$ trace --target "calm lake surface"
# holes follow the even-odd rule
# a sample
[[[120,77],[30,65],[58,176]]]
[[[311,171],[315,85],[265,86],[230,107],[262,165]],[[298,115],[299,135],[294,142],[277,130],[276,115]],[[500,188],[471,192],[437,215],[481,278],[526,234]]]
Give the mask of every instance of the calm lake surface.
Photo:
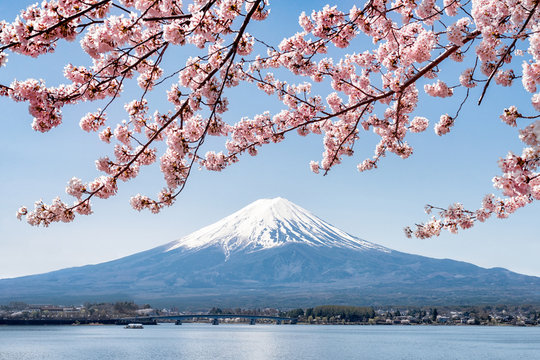
[[[497,359],[540,359],[540,327],[519,328],[514,327],[438,326],[354,326],[250,325],[224,324],[214,326],[207,324],[184,324],[178,327],[170,323],[146,327],[141,330],[132,330],[117,326],[0,326],[0,360],[91,359],[127,359],[131,360],[168,359],[187,359],[191,360],[210,359],[252,360],[263,359],[409,359],[413,360],[458,359],[492,360]]]

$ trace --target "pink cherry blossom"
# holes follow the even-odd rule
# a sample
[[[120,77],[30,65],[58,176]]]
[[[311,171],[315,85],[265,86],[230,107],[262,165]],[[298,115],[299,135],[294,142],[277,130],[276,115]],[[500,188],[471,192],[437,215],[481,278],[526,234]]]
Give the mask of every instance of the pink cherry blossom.
[[[434,130],[437,135],[441,136],[448,133],[450,129],[454,124],[454,119],[445,113],[444,115],[441,115],[440,120],[435,126]]]
[[[532,94],[530,111],[507,104],[501,105],[501,121],[519,129],[519,137],[524,145],[522,152],[510,153],[499,161],[500,173],[493,178],[493,185],[502,197],[487,195],[478,209],[468,210],[458,203],[445,207],[427,206],[434,217],[414,230],[406,228],[406,235],[424,238],[438,235],[444,230],[455,233],[492,217],[505,218],[540,197],[540,176],[538,172],[540,153],[540,123],[535,112],[540,111],[540,94],[536,91],[540,80],[540,3],[529,0],[421,0],[367,1],[349,9],[333,4],[298,15],[298,32],[273,44],[253,22],[267,19],[271,14],[269,1],[223,0],[210,1],[96,0],[46,0],[22,10],[17,18],[0,22],[0,71],[6,71],[9,52],[16,54],[10,61],[19,61],[20,56],[41,57],[76,39],[89,60],[84,65],[67,63],[62,70],[66,82],[53,87],[40,79],[24,79],[0,84],[0,96],[27,104],[34,131],[47,132],[62,124],[64,106],[98,101],[101,107],[80,116],[80,129],[93,133],[110,148],[109,154],[99,156],[95,166],[102,175],[87,181],[72,177],[65,191],[76,199],[72,206],[56,197],[50,205],[38,200],[32,210],[22,207],[16,215],[33,225],[48,226],[52,223],[72,221],[76,215],[92,214],[91,198],[105,199],[118,194],[119,180],[129,181],[143,174],[145,167],[158,162],[166,186],[154,197],[138,194],[131,199],[133,209],[157,212],[175,202],[195,168],[220,172],[248,155],[256,156],[261,147],[297,136],[319,136],[323,146],[322,159],[308,163],[312,172],[327,174],[347,157],[355,157],[359,171],[378,169],[386,156],[413,157],[416,134],[425,131],[429,124],[422,103],[427,95],[440,104],[440,120],[433,126],[437,135],[447,134],[456,122],[475,120],[475,114],[464,114],[467,107],[442,101],[438,98],[456,97],[465,103],[477,95],[481,104],[490,87],[521,86]],[[264,93],[281,106],[271,114],[263,102],[258,113],[236,118],[228,110],[247,100],[235,98],[235,88],[242,86]],[[365,131],[373,132],[376,139],[372,157],[361,158]],[[121,116],[115,107],[121,100],[125,113]],[[373,45],[357,48],[367,38]],[[166,105],[156,99],[162,96]]]
[[[500,117],[504,122],[513,127],[517,127],[516,119],[520,117],[520,115],[515,106],[510,106],[509,108],[505,108],[503,113]]]
[[[453,94],[453,90],[448,87],[445,83],[439,80],[434,84],[426,84],[424,87],[425,92],[429,95],[435,97],[439,97],[443,98],[452,96]]]
[[[429,120],[423,117],[415,117],[411,122],[411,132],[419,133],[425,131],[429,124]]]
[[[106,114],[99,109],[96,113],[87,113],[80,121],[80,126],[82,130],[89,132],[93,131],[97,131],[101,126],[105,124],[106,120]]]

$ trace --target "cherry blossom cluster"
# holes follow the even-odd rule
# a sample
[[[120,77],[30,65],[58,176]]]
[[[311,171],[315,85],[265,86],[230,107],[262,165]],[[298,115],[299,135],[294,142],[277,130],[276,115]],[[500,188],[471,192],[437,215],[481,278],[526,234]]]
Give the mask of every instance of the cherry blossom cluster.
[[[139,193],[130,200],[134,209],[155,212],[173,204],[185,185],[194,166],[216,172],[238,162],[244,153],[255,156],[262,145],[282,142],[290,134],[322,136],[323,158],[308,164],[313,172],[326,174],[346,157],[354,156],[363,132],[373,132],[378,140],[372,157],[358,160],[358,171],[375,169],[386,155],[392,153],[406,160],[414,152],[407,134],[424,132],[430,125],[418,105],[426,97],[433,97],[445,104],[446,98],[464,97],[462,105],[475,90],[481,103],[489,86],[513,86],[519,78],[526,91],[532,93],[531,103],[533,110],[540,111],[540,94],[536,91],[540,78],[540,12],[537,0],[421,0],[370,0],[347,9],[329,5],[298,17],[301,31],[273,46],[248,26],[254,21],[264,20],[270,15],[269,2],[261,0],[194,0],[185,3],[173,0],[46,0],[40,5],[32,5],[13,21],[0,23],[0,68],[5,69],[8,51],[30,56],[37,56],[53,51],[62,41],[78,39],[82,49],[91,59],[91,66],[67,64],[64,69],[66,84],[47,88],[45,81],[32,79],[0,85],[0,95],[28,103],[34,130],[45,132],[61,124],[63,106],[87,101],[106,100],[106,105],[80,117],[80,127],[111,146],[111,154],[96,160],[96,167],[102,174],[92,181],[70,180],[66,192],[76,200],[72,206],[56,198],[50,206],[40,201],[32,211],[22,207],[17,214],[34,225],[48,225],[54,221],[72,221],[75,214],[91,214],[91,198],[108,198],[117,194],[119,183],[137,177],[145,166],[156,164],[163,172],[165,187],[153,198]],[[428,207],[436,212],[434,219],[405,233],[422,238],[439,235],[442,229],[452,232],[471,227],[475,221],[484,221],[493,214],[502,218],[538,198],[538,179],[539,125],[535,115],[524,116],[512,105],[500,117],[509,126],[521,125],[520,137],[526,146],[520,156],[510,154],[500,162],[502,174],[494,178],[494,186],[502,192],[502,198],[486,197],[479,211],[468,211],[459,203],[446,208]],[[280,101],[282,108],[272,114],[264,108],[254,116],[232,119],[225,116],[233,99],[227,96],[229,89],[245,83]],[[111,119],[106,112],[124,91],[130,79],[136,80],[141,95],[123,105],[128,118]],[[433,128],[437,135],[448,134],[459,117],[461,106],[455,111],[446,108]],[[168,101],[169,108],[155,110],[146,95],[152,91],[161,91]],[[443,64],[451,61],[464,64],[457,79],[442,73]],[[179,61],[171,47],[191,45],[188,57]],[[357,51],[350,43],[366,37],[372,39],[373,46]],[[208,136],[223,138],[223,149],[209,148],[204,142]],[[339,59],[326,55],[332,47],[351,50]],[[326,83],[328,92],[313,93],[314,83]],[[171,56],[180,67],[169,69],[161,65]]]
[[[425,92],[429,95],[435,97],[439,97],[443,98],[452,96],[453,94],[453,90],[448,87],[445,83],[439,80],[434,84],[426,84],[424,87]]]
[[[524,148],[522,154],[518,156],[510,152],[506,157],[499,160],[499,164],[502,174],[493,178],[494,187],[500,190],[504,196],[499,198],[493,194],[489,194],[484,197],[481,207],[475,211],[469,211],[464,209],[462,204],[455,204],[445,209],[428,205],[425,210],[429,214],[433,210],[438,211],[437,217],[426,223],[417,225],[415,231],[409,228],[405,228],[406,235],[410,237],[413,235],[419,238],[427,238],[439,235],[442,228],[456,234],[459,229],[467,229],[473,226],[475,221],[484,222],[493,215],[502,219],[506,218],[511,214],[535,200],[540,200],[540,174],[539,170],[540,162],[540,119],[536,121],[520,131],[520,139],[528,146]],[[521,116],[514,107],[505,110],[505,114],[500,117],[512,117],[513,121]]]
[[[2,51],[9,49],[14,52],[35,57],[45,53],[54,51],[58,39],[64,39],[68,41],[74,41],[78,33],[77,29],[82,23],[84,18],[100,19],[108,13],[112,0],[89,0],[84,2],[77,0],[53,0],[51,1],[44,1],[41,5],[35,4],[22,11],[12,23],[4,21],[0,22],[0,47]]]
[[[434,129],[436,134],[440,136],[447,134],[450,130],[450,129],[454,124],[454,119],[447,114],[444,114],[440,116],[440,121],[435,125]]]
[[[158,196],[158,200],[140,201],[140,196],[133,197],[132,206],[137,209],[148,208],[155,212],[174,201],[176,189],[184,185],[193,164],[204,164],[208,169],[217,170],[223,157],[209,152],[204,158],[197,154],[206,135],[227,135],[230,127],[218,116],[226,111],[228,100],[222,96],[223,88],[239,85],[234,57],[248,55],[253,51],[254,38],[245,31],[250,20],[264,20],[269,13],[266,3],[261,0],[249,1],[197,1],[185,5],[178,1],[80,1],[51,0],[27,8],[13,23],[1,22],[0,27],[0,57],[2,67],[7,61],[7,50],[35,57],[54,50],[61,39],[72,41],[79,36],[82,49],[91,57],[93,65],[89,67],[67,64],[63,74],[69,82],[56,88],[48,87],[40,80],[15,81],[8,86],[2,84],[0,94],[16,101],[28,101],[30,113],[34,116],[33,129],[44,132],[62,123],[62,106],[79,102],[111,99],[106,107],[84,115],[80,120],[81,129],[88,132],[97,132],[100,140],[113,145],[113,156],[105,156],[96,161],[96,168],[105,174],[88,183],[73,177],[65,191],[76,199],[72,206],[56,198],[51,206],[39,201],[32,212],[23,207],[18,211],[18,218],[25,216],[30,224],[47,226],[52,222],[73,220],[75,213],[91,214],[91,197],[107,199],[116,194],[119,180],[127,181],[137,176],[141,166],[153,164],[158,158],[154,142],[166,140],[168,148],[159,160],[167,186]],[[169,45],[190,43],[207,50],[207,54],[193,61],[188,59],[185,67],[179,71],[179,82],[170,89],[168,99],[174,105],[172,110],[150,114],[146,94],[163,78],[164,72],[160,64]],[[142,98],[124,105],[129,119],[110,124],[106,114],[107,107],[122,93],[125,80],[135,77],[143,92]],[[198,113],[204,107],[209,108],[212,114],[205,118]]]

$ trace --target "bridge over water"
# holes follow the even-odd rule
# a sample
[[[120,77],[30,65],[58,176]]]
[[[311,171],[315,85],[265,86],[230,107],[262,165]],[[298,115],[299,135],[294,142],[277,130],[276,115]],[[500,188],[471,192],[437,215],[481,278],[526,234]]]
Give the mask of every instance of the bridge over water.
[[[255,315],[236,314],[184,314],[180,315],[151,316],[145,316],[120,319],[127,322],[144,322],[164,320],[175,320],[177,325],[181,325],[183,320],[192,319],[211,319],[213,325],[218,325],[220,319],[250,319],[250,325],[254,325],[257,320],[268,320],[275,321],[276,324],[281,324],[282,322],[286,322],[290,324],[296,324],[297,320],[296,318],[292,318],[275,316]]]

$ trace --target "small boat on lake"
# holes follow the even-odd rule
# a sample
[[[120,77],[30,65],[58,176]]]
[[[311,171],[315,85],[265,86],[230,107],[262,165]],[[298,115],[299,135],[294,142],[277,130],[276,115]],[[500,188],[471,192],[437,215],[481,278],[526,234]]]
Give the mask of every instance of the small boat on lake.
[[[144,328],[142,324],[138,323],[130,323],[125,326],[125,329],[142,329]]]

